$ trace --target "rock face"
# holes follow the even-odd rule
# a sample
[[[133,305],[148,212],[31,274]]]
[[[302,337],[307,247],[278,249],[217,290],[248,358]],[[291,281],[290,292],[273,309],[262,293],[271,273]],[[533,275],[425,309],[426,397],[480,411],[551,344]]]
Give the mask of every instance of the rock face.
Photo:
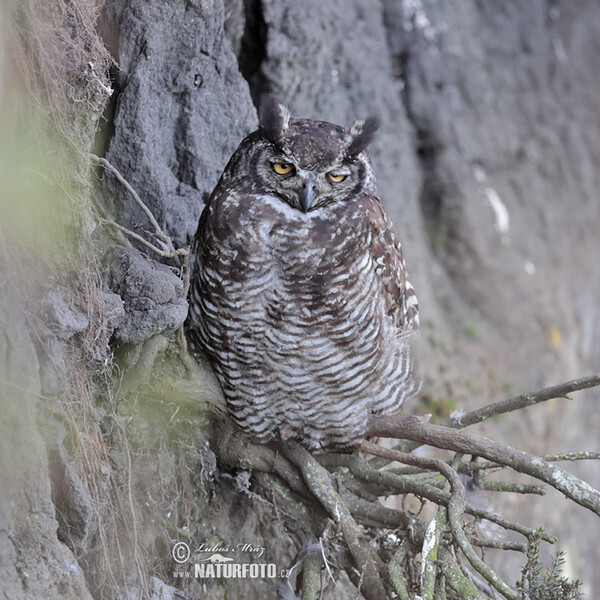
[[[429,412],[449,408],[468,408],[598,370],[600,362],[600,175],[600,119],[597,109],[600,87],[600,7],[595,0],[504,1],[498,2],[419,0],[189,0],[106,0],[101,31],[118,65],[104,142],[107,158],[126,177],[179,248],[193,235],[203,205],[235,147],[256,125],[256,107],[263,92],[272,91],[298,116],[324,119],[343,124],[375,114],[383,123],[371,153],[383,201],[398,228],[410,274],[420,300],[422,326],[417,348]],[[83,487],[65,431],[30,436],[40,409],[36,394],[62,394],[72,338],[85,335],[92,318],[51,285],[39,308],[46,328],[41,348],[19,310],[19,300],[5,295],[0,322],[0,364],[11,367],[1,378],[11,383],[26,381],[28,393],[5,387],[9,419],[0,423],[2,478],[0,504],[0,589],[7,597],[90,598],[81,569],[90,562],[102,527],[94,520],[93,499]],[[118,487],[133,482],[138,522],[143,524],[138,545],[151,561],[166,563],[166,540],[178,538],[174,505],[192,523],[200,523],[207,536],[269,535],[274,558],[290,551],[268,522],[235,511],[233,489],[245,489],[242,480],[217,488],[224,501],[215,512],[187,493],[204,485],[200,472],[210,479],[211,453],[202,453],[203,423],[191,409],[175,414],[166,377],[158,367],[145,405],[135,396],[120,397],[116,417],[105,406],[95,415],[105,436],[115,440],[133,421],[141,424],[131,435],[135,459],[132,472],[127,449],[115,446],[102,464],[113,469]],[[144,248],[116,249],[102,237],[105,327],[114,347],[145,345],[130,354],[151,353],[150,339],[178,328],[187,311],[180,281],[167,266],[155,264],[141,254]],[[596,449],[600,414],[593,404],[598,392],[589,392],[570,405],[561,399],[496,424],[486,423],[477,431],[532,452]],[[543,524],[568,549],[567,575],[584,580],[588,598],[597,597],[600,586],[595,518],[551,495],[527,506],[514,498],[501,509],[529,524]],[[103,179],[104,198],[114,219],[152,242],[148,219],[119,182],[107,173]],[[600,487],[599,465],[579,465],[571,470]],[[118,587],[122,598],[137,591],[133,565]],[[175,597],[171,588],[155,577],[147,597]],[[504,557],[499,572],[515,581],[515,563]],[[260,595],[249,581],[236,588],[239,597]],[[30,578],[44,547],[43,574]],[[222,598],[224,592],[215,586],[203,597]],[[155,528],[160,517],[173,527],[166,532]],[[64,494],[53,493],[50,481],[63,483]],[[186,500],[171,504],[174,488]]]
[[[108,265],[106,286],[121,298],[124,314],[114,324],[113,340],[125,344],[139,344],[158,334],[174,331],[182,325],[187,315],[187,303],[183,295],[183,282],[169,268],[145,257],[135,250],[115,249],[105,258]]]
[[[177,2],[107,2],[108,28],[115,33],[115,56],[120,68],[117,78],[118,100],[107,157],[122,173],[145,200],[161,224],[177,244],[184,246],[195,231],[203,203],[219,176],[224,164],[241,139],[256,126],[256,113],[246,84],[240,74],[224,30],[225,9],[221,1]],[[111,196],[115,198],[120,219],[133,228],[147,228],[147,218],[119,185],[110,185]]]
[[[507,3],[500,9],[482,8],[474,11],[472,3],[426,3],[414,9],[414,27],[406,27],[406,12],[399,3],[387,2],[388,39],[392,55],[403,77],[406,110],[415,128],[418,153],[424,176],[420,202],[430,243],[439,264],[448,273],[462,299],[477,310],[481,318],[502,333],[521,365],[536,355],[539,383],[545,380],[552,364],[562,363],[566,375],[599,362],[600,350],[597,343],[600,320],[592,298],[598,297],[600,280],[584,281],[599,269],[595,256],[600,228],[595,190],[598,178],[593,167],[597,150],[589,133],[598,123],[586,73],[598,69],[596,30],[582,31],[579,19],[597,21],[598,11],[594,3],[580,5],[575,12],[570,4]]]
[[[50,470],[44,437],[36,428],[36,420],[43,409],[38,361],[34,345],[29,335],[21,297],[10,288],[1,288],[0,293],[0,396],[2,415],[0,442],[0,591],[4,597],[31,600],[42,598],[91,599],[83,572],[74,554],[57,536],[57,507],[53,502]]]

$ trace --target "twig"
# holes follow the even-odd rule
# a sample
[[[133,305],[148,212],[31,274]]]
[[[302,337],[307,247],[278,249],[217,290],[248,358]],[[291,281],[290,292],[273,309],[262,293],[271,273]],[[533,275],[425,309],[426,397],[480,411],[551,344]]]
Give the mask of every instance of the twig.
[[[406,544],[402,543],[391,559],[388,568],[391,582],[400,600],[411,600],[408,591],[406,579],[403,572],[402,564],[407,553]]]
[[[422,549],[421,576],[420,593],[423,600],[433,600],[434,595],[436,578],[438,569],[437,563],[441,537],[446,525],[446,508],[439,507],[436,517],[431,521],[426,531]]]
[[[508,468],[506,465],[501,465],[494,462],[474,462],[462,463],[458,468],[458,472],[462,474],[467,474],[472,475],[477,473],[481,471],[487,471],[491,473],[502,470]]]
[[[464,575],[453,554],[441,545],[440,550],[440,556],[443,566],[445,579],[452,589],[458,593],[463,600],[487,600],[487,598],[480,592],[472,581],[468,577]]]
[[[568,397],[567,394],[579,390],[592,388],[600,385],[600,373],[545,388],[529,394],[523,394],[510,399],[501,401],[462,415],[453,417],[445,421],[444,426],[456,429],[460,429],[498,415],[516,410],[558,397]],[[422,444],[415,441],[403,441],[394,448],[400,451],[411,452]],[[380,459],[373,459],[373,466],[378,469],[386,464]]]
[[[581,452],[562,453],[554,454],[549,454],[542,456],[542,460],[549,462],[568,461],[591,460],[596,460],[600,459],[600,452],[591,452],[583,451]]]
[[[103,218],[113,224],[114,222],[107,210],[99,201],[95,196],[94,199],[94,204],[100,216],[100,220],[101,224]],[[123,232],[116,228],[115,229],[115,240],[120,244],[130,249],[133,249],[133,245],[131,243],[123,233]]]
[[[600,373],[590,376],[576,379],[553,386],[547,387],[532,393],[519,395],[513,398],[494,403],[468,413],[458,418],[450,418],[443,425],[454,428],[463,428],[470,425],[481,422],[491,417],[506,413],[515,411],[545,401],[561,397],[565,397],[572,392],[594,387],[600,386]]]
[[[497,590],[510,600],[519,600],[518,593],[505,584],[479,557],[469,542],[462,526],[462,520],[465,504],[465,490],[457,472],[443,461],[436,459],[431,459],[404,453],[378,446],[369,442],[363,441],[360,446],[362,451],[407,464],[439,471],[450,483],[452,493],[448,505],[448,518],[453,537],[472,566]]]
[[[312,552],[305,557],[303,565],[302,582],[302,600],[319,600],[321,593],[321,568],[323,564],[323,559],[320,553]]]
[[[537,530],[532,529],[515,522],[509,521],[500,516],[490,512],[478,509],[467,504],[465,510],[466,513],[479,519],[484,519],[492,523],[494,523],[508,530],[515,531],[530,539],[537,535],[541,536],[541,539],[548,543],[553,544],[557,542],[557,538],[553,536],[543,533],[539,534]]]
[[[403,600],[408,599],[419,579],[418,568],[414,555],[420,549],[425,570],[421,582],[420,597],[442,600],[450,588],[462,598],[481,600],[495,594],[482,579],[477,585],[489,591],[480,592],[470,579],[481,575],[492,587],[509,600],[518,600],[518,592],[502,581],[482,560],[476,547],[527,552],[527,545],[519,542],[478,539],[464,522],[465,513],[526,535],[530,543],[535,538],[554,543],[557,539],[467,504],[465,489],[458,472],[472,473],[480,489],[518,493],[544,494],[545,488],[540,485],[485,481],[486,473],[509,467],[551,485],[582,506],[600,514],[600,493],[584,482],[549,463],[554,460],[578,460],[600,458],[600,453],[589,452],[554,454],[540,458],[482,437],[459,431],[460,427],[499,414],[549,399],[558,391],[581,389],[597,384],[595,377],[581,379],[489,407],[484,417],[464,417],[460,425],[449,427],[433,425],[418,417],[398,418],[374,417],[368,424],[366,436],[380,436],[407,440],[406,445],[425,444],[459,453],[451,462],[405,454],[363,442],[360,449],[390,461],[399,461],[409,467],[381,470],[373,469],[374,460],[368,460],[357,454],[331,454],[318,456],[319,464],[302,446],[279,448],[254,445],[248,441],[223,442],[223,436],[219,436],[219,462],[277,474],[301,496],[289,493],[304,510],[287,512],[287,500],[279,501],[279,509],[300,539],[318,539],[326,522],[328,531],[334,529],[331,539],[335,547],[342,536],[344,549],[338,556],[338,568],[344,569],[361,594],[369,600],[387,597],[393,591]],[[426,499],[438,505],[438,517],[433,525],[433,545],[426,545],[426,527],[419,515],[381,506],[378,496],[413,494],[424,503]],[[316,565],[306,566],[303,597],[315,598],[318,571]],[[382,554],[370,546],[363,533],[363,526],[376,536],[384,535],[385,542],[381,547]],[[400,530],[401,545],[391,559],[385,554],[389,549],[390,530]],[[480,462],[461,462],[462,454],[484,459]],[[468,572],[459,560],[459,549],[471,566]],[[444,518],[446,514],[452,538],[444,534]],[[321,464],[334,471],[335,481]],[[335,523],[325,519],[328,513]]]
[[[324,565],[328,575],[331,581],[335,584],[335,579],[331,571],[325,552],[325,550],[323,542],[323,537],[319,537],[319,544]]]
[[[508,541],[484,540],[476,538],[472,538],[471,543],[476,546],[486,548],[491,548],[496,549],[517,551],[526,554],[527,550],[527,545],[518,542]]]
[[[123,233],[135,239],[149,248],[158,255],[165,258],[173,258],[178,259],[179,256],[188,256],[188,250],[180,248],[176,249],[170,237],[162,229],[152,212],[140,197],[134,188],[110,162],[105,158],[90,154],[91,159],[114,175],[132,197],[135,202],[148,218],[154,230],[154,236],[159,240],[164,243],[167,248],[166,252],[147,241],[140,235],[118,224],[112,220],[107,218],[100,219],[102,223],[113,227]]]
[[[387,595],[376,566],[375,559],[370,549],[361,538],[358,526],[342,499],[333,487],[326,469],[319,465],[306,449],[300,446],[282,449],[282,454],[299,468],[307,485],[336,523],[340,524],[344,538],[361,574],[361,579],[364,584],[362,592],[367,600],[385,600]]]
[[[186,256],[187,249],[173,249],[173,251],[166,251],[157,247],[138,234],[132,231],[110,219],[101,218],[99,220],[102,224],[110,226],[135,239],[150,249],[158,255],[165,258],[173,258],[180,255]]]
[[[426,423],[424,419],[417,417],[373,417],[369,423],[366,436],[400,438],[415,441],[437,447],[482,457],[495,462],[509,466],[515,470],[532,476],[552,486],[580,505],[600,516],[600,493],[585,482],[576,477],[533,455],[488,439],[442,426]]]
[[[291,493],[289,488],[279,476],[257,471],[253,476],[261,490],[266,492],[265,496],[271,498],[267,501],[278,518],[285,516],[286,528],[294,532],[301,539],[314,539],[313,535],[315,531],[323,531],[326,525],[326,518],[324,514],[320,515],[309,502],[305,502],[297,496]],[[289,575],[298,566],[298,562],[289,569]]]
[[[181,277],[183,285],[182,297],[187,298],[190,284],[190,267],[189,263],[190,253],[190,247],[188,246],[179,253],[184,256],[183,263],[181,266]]]
[[[368,483],[372,486],[376,486],[378,495],[401,494],[411,493],[416,496],[424,498],[439,505],[447,506],[449,498],[448,492],[424,483],[419,483],[397,475],[390,470],[376,470],[369,463],[356,455],[348,455],[332,454],[319,456],[319,460],[324,464],[329,465],[335,464],[346,466],[356,477]],[[508,530],[516,531],[529,539],[538,533],[535,530],[507,520],[493,513],[476,508],[467,503],[464,509],[466,513],[499,525]],[[556,543],[556,538],[543,533],[543,540],[550,543]]]
[[[107,159],[91,154],[90,156],[93,161],[101,165],[115,176],[116,178],[130,194],[136,203],[143,211],[146,215],[154,228],[156,236],[168,246],[169,250],[174,251],[174,248],[171,239],[162,230],[152,212],[142,200],[133,187]]]
[[[400,510],[386,507],[377,502],[371,502],[358,497],[353,494],[347,492],[342,494],[342,497],[347,506],[354,517],[363,524],[376,527],[399,528],[405,530],[410,526],[413,519],[409,514]]]
[[[545,495],[546,490],[543,486],[532,484],[523,484],[506,482],[486,481],[479,485],[478,488],[486,491],[501,492],[505,492],[525,494]]]

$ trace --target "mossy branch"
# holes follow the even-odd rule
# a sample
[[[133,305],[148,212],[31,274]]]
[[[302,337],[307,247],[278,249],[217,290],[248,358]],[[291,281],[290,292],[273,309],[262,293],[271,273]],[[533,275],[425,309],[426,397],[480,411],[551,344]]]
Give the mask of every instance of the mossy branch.
[[[293,448],[284,448],[282,452],[288,459],[298,467],[307,486],[327,511],[331,518],[340,525],[345,541],[355,561],[361,576],[361,581],[364,585],[363,594],[367,600],[385,600],[387,595],[378,571],[375,557],[364,539],[358,526],[349,509],[333,486],[329,472],[316,461],[308,451],[300,446]]]
[[[488,439],[464,432],[460,432],[444,426],[430,424],[422,417],[375,417],[370,421],[367,431],[367,436],[399,438],[410,440],[436,447],[482,457],[499,464],[508,466],[517,471],[531,476],[550,485],[578,504],[600,516],[600,493],[585,482],[576,477],[533,455]]]
[[[432,425],[424,417],[374,417],[368,424],[368,435],[408,440],[457,453],[451,461],[422,457],[363,441],[359,449],[364,453],[402,463],[404,467],[374,468],[374,462],[358,454],[325,454],[314,457],[301,446],[259,445],[235,428],[224,414],[214,421],[219,424],[213,437],[216,452],[222,465],[253,470],[259,493],[275,504],[277,513],[299,539],[311,540],[320,539],[323,555],[304,559],[303,568],[296,577],[296,586],[302,598],[321,598],[328,580],[323,569],[345,570],[361,596],[369,600],[389,597],[394,593],[403,600],[414,597],[483,600],[490,597],[482,582],[474,583],[475,575],[461,564],[459,555],[464,556],[474,573],[478,574],[498,593],[509,600],[521,600],[521,593],[500,578],[480,556],[476,548],[517,551],[530,556],[542,539],[554,544],[555,538],[540,530],[527,527],[469,503],[460,472],[473,475],[475,485],[490,491],[538,495],[544,492],[543,485],[485,481],[488,471],[509,468],[531,476],[560,490],[570,499],[598,514],[599,493],[584,482],[554,466],[550,461],[598,458],[596,453],[549,454],[541,458],[508,446],[446,426]],[[481,538],[476,534],[476,524],[481,518],[523,535],[526,542]],[[438,505],[437,516],[428,526],[418,514],[404,507],[406,497],[414,497]],[[565,600],[578,599],[578,584],[564,582],[556,572],[552,577],[569,592]],[[382,506],[379,497],[397,496],[403,507]],[[531,585],[546,586],[530,575]],[[587,385],[591,379],[583,378],[577,385]],[[475,516],[476,522],[469,522],[465,515]],[[482,457],[484,461],[474,461],[471,457]],[[546,587],[553,590],[551,581]]]
[[[450,483],[451,494],[447,509],[447,515],[453,537],[469,562],[493,587],[510,600],[519,600],[518,593],[505,584],[492,569],[487,566],[476,553],[469,541],[463,528],[462,521],[465,510],[465,489],[457,472],[445,462],[438,459],[426,458],[400,452],[396,450],[384,448],[363,440],[361,447],[362,451],[406,464],[433,470],[440,472]]]

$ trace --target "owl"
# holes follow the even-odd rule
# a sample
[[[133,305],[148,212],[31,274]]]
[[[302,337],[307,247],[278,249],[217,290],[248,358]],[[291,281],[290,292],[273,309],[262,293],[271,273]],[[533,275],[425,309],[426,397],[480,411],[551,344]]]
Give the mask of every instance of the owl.
[[[190,311],[186,327],[193,346],[202,350],[212,363],[234,422],[257,442],[284,441],[301,444],[313,451],[352,449],[362,440],[370,414],[392,414],[415,389],[408,336],[418,325],[418,305],[414,290],[408,281],[398,235],[378,197],[374,172],[365,150],[378,127],[375,118],[356,122],[348,129],[327,122],[291,117],[286,107],[270,100],[262,105],[259,129],[244,139],[231,158],[203,210],[191,249]]]

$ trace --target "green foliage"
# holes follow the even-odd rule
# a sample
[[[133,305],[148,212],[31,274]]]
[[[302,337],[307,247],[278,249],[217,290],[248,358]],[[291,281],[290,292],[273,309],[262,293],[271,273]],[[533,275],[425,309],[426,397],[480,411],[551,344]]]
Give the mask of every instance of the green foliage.
[[[561,572],[564,561],[565,551],[560,549],[557,551],[550,569],[545,568],[539,556],[539,547],[541,538],[538,536],[530,541],[527,553],[527,562],[521,573],[521,577],[516,586],[523,600],[577,600],[581,598],[580,584],[579,580],[572,581],[562,575]]]

